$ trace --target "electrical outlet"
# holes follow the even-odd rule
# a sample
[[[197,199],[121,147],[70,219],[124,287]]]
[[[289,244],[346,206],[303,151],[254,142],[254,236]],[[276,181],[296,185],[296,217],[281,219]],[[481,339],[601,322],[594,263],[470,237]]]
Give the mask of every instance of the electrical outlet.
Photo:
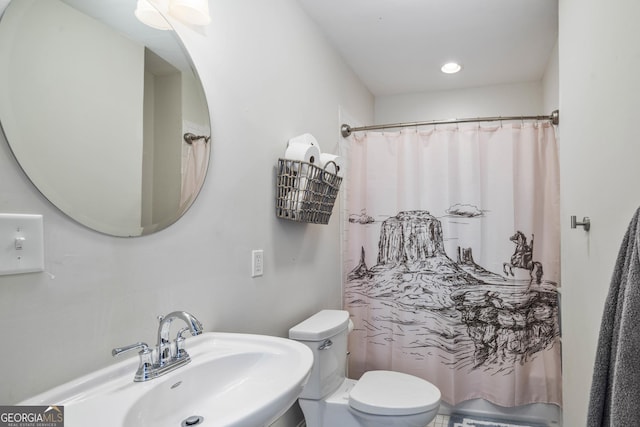
[[[264,265],[263,250],[261,249],[259,250],[252,250],[252,277],[257,277],[263,275]]]

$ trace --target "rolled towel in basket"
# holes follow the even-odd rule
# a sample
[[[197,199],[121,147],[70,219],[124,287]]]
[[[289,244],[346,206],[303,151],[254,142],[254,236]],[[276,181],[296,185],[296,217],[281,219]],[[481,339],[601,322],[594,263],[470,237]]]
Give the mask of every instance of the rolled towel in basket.
[[[340,156],[335,155],[328,153],[321,153],[320,156],[319,167],[331,173],[333,173],[341,177],[344,177],[345,165],[344,158]],[[335,164],[327,164],[332,161]]]

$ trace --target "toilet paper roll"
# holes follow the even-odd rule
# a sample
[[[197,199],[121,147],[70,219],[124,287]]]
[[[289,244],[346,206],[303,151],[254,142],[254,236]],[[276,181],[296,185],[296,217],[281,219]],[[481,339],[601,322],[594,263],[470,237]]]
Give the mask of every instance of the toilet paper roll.
[[[296,189],[292,190],[288,193],[284,202],[284,206],[288,211],[292,218],[299,219],[303,212],[303,209],[307,201],[305,201],[305,196],[306,192],[304,188],[300,190]],[[306,178],[301,178],[304,179],[306,182]]]
[[[320,160],[320,152],[317,146],[302,144],[295,143],[288,146],[285,152],[285,157],[286,159],[302,161],[307,162],[313,164],[317,166]]]
[[[285,209],[288,209],[292,215],[294,215],[299,212],[301,208],[300,195],[300,190],[294,189],[288,193],[285,202],[284,200]]]
[[[320,152],[321,150],[318,142],[314,136],[308,133],[307,133],[300,135],[293,138],[289,139],[288,144],[288,146],[295,144],[309,145],[316,146]]]
[[[340,156],[327,153],[321,153],[320,156],[319,167],[324,169],[341,177],[344,177],[345,165],[344,158]],[[335,162],[335,167],[331,164],[326,166],[330,162]]]

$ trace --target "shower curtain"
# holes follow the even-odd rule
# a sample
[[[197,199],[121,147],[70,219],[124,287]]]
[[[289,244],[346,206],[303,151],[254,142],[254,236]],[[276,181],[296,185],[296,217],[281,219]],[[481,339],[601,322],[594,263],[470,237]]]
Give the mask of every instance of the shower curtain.
[[[561,404],[561,362],[558,294],[560,267],[559,176],[555,130],[551,124],[539,122],[510,123],[482,124],[403,129],[399,132],[379,132],[357,133],[346,141],[348,168],[346,180],[346,238],[344,262],[344,306],[350,313],[356,329],[350,334],[350,376],[356,378],[369,369],[386,369],[412,374],[430,381],[442,391],[443,401],[453,405],[477,397],[507,407],[536,403]]]

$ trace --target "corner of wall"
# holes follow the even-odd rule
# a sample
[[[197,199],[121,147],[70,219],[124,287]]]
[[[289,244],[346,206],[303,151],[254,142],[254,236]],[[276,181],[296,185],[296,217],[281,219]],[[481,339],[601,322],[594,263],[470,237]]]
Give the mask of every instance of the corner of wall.
[[[558,41],[556,38],[556,42],[550,55],[548,61],[542,80],[543,96],[543,102],[544,112],[548,113],[559,108],[559,56]]]

